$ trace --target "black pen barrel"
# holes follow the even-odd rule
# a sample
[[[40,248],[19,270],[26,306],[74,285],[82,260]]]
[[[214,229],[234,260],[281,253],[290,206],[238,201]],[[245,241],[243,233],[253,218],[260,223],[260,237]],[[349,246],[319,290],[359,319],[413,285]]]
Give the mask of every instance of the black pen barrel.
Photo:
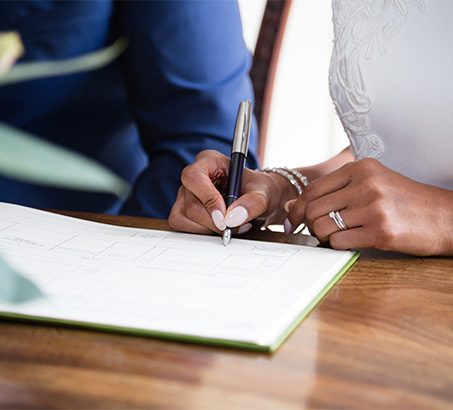
[[[240,196],[242,180],[242,176],[246,158],[245,154],[239,152],[235,152],[231,154],[229,173],[227,189],[225,197],[225,203],[227,208]]]

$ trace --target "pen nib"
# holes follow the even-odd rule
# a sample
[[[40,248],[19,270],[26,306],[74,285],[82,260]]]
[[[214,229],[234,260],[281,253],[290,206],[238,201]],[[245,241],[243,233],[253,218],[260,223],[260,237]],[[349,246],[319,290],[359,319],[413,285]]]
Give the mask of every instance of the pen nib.
[[[225,246],[230,242],[231,238],[232,230],[230,228],[226,228],[223,232],[222,237],[222,241],[224,246]]]

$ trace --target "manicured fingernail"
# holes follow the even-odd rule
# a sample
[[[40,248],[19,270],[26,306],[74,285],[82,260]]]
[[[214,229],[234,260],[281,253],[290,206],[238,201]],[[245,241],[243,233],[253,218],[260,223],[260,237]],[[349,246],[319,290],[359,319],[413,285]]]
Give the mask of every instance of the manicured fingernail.
[[[287,212],[288,213],[295,202],[297,200],[295,199],[288,201],[284,204],[284,208],[285,212]]]
[[[287,217],[284,222],[284,231],[287,235],[288,234],[292,233],[293,228],[291,223]]]
[[[238,228],[238,234],[243,234],[247,232],[252,228],[252,224],[251,223],[247,223]]]
[[[214,210],[211,216],[214,223],[218,230],[223,231],[226,229],[226,225],[224,221],[224,217],[221,211],[219,210]]]
[[[246,209],[242,206],[238,206],[231,211],[226,214],[225,219],[225,223],[227,226],[232,228],[241,225],[245,222],[248,217],[248,213]]]

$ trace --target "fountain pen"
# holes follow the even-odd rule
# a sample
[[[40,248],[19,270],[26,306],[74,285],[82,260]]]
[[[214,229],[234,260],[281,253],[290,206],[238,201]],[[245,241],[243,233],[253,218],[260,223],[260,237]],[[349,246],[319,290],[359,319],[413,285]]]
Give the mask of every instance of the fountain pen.
[[[225,203],[227,208],[238,199],[241,189],[243,171],[247,155],[249,141],[252,110],[252,103],[247,100],[240,102],[236,121],[232,146],[226,193],[224,197]],[[230,242],[232,234],[232,228],[228,227],[223,231],[222,238],[223,243],[225,247]]]

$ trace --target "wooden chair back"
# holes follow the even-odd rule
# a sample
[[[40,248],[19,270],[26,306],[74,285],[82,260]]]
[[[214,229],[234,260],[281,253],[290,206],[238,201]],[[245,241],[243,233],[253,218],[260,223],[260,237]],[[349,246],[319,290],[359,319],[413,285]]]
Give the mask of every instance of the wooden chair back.
[[[262,165],[265,153],[267,130],[273,89],[278,60],[292,0],[267,0],[259,34],[255,49],[250,75],[252,80],[255,96],[254,112],[257,119],[259,132],[258,147],[258,157]]]

